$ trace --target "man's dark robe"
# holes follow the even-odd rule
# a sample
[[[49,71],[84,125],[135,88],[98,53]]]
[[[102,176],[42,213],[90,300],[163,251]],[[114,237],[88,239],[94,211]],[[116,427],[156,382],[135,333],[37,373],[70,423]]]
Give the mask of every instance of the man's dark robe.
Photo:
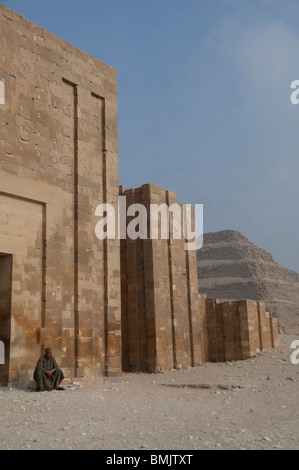
[[[36,368],[34,372],[34,380],[36,381],[38,390],[50,391],[55,388],[57,382],[59,383],[63,380],[64,376],[63,377],[63,372],[59,368],[53,356],[47,360],[45,356],[41,356],[38,361]],[[52,369],[55,369],[50,378],[46,373],[46,371],[54,370]]]

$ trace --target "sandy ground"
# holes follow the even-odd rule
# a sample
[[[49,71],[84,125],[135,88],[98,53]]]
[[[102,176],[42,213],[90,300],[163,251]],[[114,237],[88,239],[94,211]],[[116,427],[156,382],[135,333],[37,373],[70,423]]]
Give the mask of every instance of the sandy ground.
[[[265,352],[252,359],[229,363],[209,363],[202,366],[181,371],[175,370],[159,374],[124,374],[119,378],[94,381],[81,380],[71,384],[69,380],[65,380],[66,391],[57,391],[38,393],[28,388],[12,386],[7,388],[0,388],[0,449],[45,449],[154,450],[250,449],[299,449],[299,405],[299,365],[293,365],[290,358],[292,351],[289,346],[297,337],[281,335],[279,348]]]

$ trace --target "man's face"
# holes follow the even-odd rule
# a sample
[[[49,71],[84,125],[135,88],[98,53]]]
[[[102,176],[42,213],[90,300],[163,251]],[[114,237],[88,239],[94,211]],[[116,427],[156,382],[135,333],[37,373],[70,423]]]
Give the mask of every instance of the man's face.
[[[50,359],[52,356],[52,351],[53,350],[49,349],[45,351],[45,355],[46,359]]]

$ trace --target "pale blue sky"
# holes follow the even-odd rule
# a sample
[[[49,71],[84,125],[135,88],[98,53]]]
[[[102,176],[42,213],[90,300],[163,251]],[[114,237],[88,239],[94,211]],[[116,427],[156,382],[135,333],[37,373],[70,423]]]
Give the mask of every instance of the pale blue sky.
[[[136,187],[146,183],[153,183],[177,193],[181,203],[204,203],[204,232],[227,229],[238,230],[254,243],[270,252],[276,261],[289,268],[299,272],[298,240],[299,236],[299,106],[290,104],[291,81],[299,78],[299,0],[85,0],[9,0],[1,2],[49,31],[117,69],[118,73],[120,183],[128,187]]]

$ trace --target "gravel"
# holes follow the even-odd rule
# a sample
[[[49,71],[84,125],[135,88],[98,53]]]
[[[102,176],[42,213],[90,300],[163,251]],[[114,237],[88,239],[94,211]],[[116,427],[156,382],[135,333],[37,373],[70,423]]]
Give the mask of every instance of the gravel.
[[[274,350],[264,351],[256,357],[247,360],[227,363],[210,363],[194,368],[157,374],[124,374],[117,378],[82,379],[64,380],[66,390],[38,393],[28,386],[12,385],[6,388],[0,388],[0,450],[52,450],[56,449],[89,450],[153,450],[244,449],[299,449],[298,440],[299,409],[298,405],[299,387],[299,365],[293,365],[290,360],[291,352],[290,346],[295,337],[281,334],[279,347]]]

